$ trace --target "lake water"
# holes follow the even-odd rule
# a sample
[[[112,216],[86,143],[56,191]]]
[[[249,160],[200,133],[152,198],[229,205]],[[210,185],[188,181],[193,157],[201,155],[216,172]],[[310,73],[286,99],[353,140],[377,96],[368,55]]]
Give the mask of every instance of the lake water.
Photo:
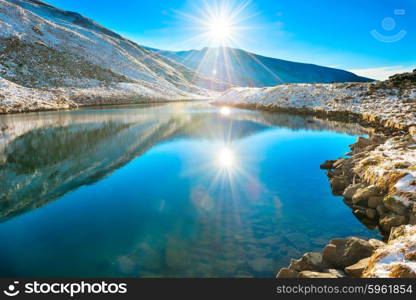
[[[67,112],[50,112],[0,116],[0,276],[131,277],[274,277],[278,269],[308,251],[320,251],[331,238],[348,236],[375,237],[377,233],[366,228],[356,219],[340,197],[332,196],[325,172],[318,167],[325,160],[342,156],[357,136],[366,134],[359,126],[293,115],[221,108],[202,103],[175,103],[155,106],[130,106],[90,109]]]

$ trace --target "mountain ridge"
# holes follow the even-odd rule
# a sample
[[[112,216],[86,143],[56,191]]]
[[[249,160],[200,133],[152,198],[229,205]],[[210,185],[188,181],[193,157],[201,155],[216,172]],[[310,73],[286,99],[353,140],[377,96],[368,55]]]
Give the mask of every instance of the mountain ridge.
[[[104,27],[93,20],[85,17],[78,13],[65,11],[37,0],[0,0],[0,62],[0,76],[4,79],[28,88],[88,87],[106,85],[110,83],[101,80],[86,68],[93,66],[101,77],[112,77],[110,81],[116,85],[120,83],[128,83],[136,90],[137,94],[167,99],[195,98],[198,96],[209,97],[207,89],[214,90],[223,90],[230,86],[217,80],[206,77],[174,61],[156,54],[145,49],[139,45]],[[79,66],[78,70],[74,70],[68,57],[75,61]],[[33,80],[21,80],[25,77],[33,76]],[[50,78],[52,74],[58,78]],[[69,62],[63,65],[62,61]],[[86,67],[82,70],[84,63]],[[120,86],[116,87],[123,90]]]
[[[258,87],[271,86],[289,83],[322,83],[345,82],[369,82],[374,80],[359,76],[351,72],[340,69],[327,67],[311,63],[296,62],[270,57],[249,52],[241,49],[229,47],[204,47],[199,50],[195,49],[180,51],[175,51],[163,50],[144,46],[144,48],[172,59],[182,64],[207,76],[211,76],[220,80],[228,82],[236,86],[250,87]]]

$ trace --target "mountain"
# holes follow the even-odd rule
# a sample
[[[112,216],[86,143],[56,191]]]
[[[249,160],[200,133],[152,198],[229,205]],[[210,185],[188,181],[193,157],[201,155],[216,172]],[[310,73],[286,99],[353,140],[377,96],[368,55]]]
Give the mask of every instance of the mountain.
[[[237,86],[251,86],[255,87],[272,86],[287,83],[321,83],[344,82],[367,82],[373,80],[358,76],[350,72],[338,69],[303,63],[294,62],[258,55],[239,49],[226,47],[210,48],[206,47],[200,50],[178,51],[167,51],[151,48],[147,49],[176,61],[186,66],[207,76],[214,77],[220,80],[225,81]]]
[[[175,61],[150,51],[89,19],[77,13],[62,10],[37,0],[0,0],[0,86],[13,86],[6,81],[19,85],[15,88],[26,92],[26,88],[89,88],[90,93],[96,88],[100,89],[101,99],[105,91],[110,91],[117,97],[117,92],[122,96],[131,95],[162,99],[175,99],[207,97],[208,93],[207,89],[225,90],[229,85],[202,75]],[[8,98],[0,92],[0,99],[7,103]],[[36,94],[39,90],[30,90],[32,92]],[[69,97],[70,93],[64,95]]]

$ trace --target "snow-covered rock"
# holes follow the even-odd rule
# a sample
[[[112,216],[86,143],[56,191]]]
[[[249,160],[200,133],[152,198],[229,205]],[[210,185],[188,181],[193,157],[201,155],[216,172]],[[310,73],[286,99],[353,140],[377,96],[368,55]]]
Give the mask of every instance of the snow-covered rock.
[[[377,249],[373,254],[370,259],[368,266],[363,275],[363,277],[381,278],[416,278],[416,226],[409,225],[405,225],[393,229],[387,244]]]

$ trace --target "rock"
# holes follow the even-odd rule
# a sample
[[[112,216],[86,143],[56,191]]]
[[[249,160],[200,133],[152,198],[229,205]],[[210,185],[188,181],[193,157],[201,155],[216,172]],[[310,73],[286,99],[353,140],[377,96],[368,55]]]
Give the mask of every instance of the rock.
[[[353,205],[352,210],[353,214],[360,220],[367,217],[366,212],[366,208],[361,206],[355,205]]]
[[[393,278],[416,278],[416,273],[413,268],[408,265],[404,264],[397,264],[393,266],[392,265],[389,276]]]
[[[409,224],[414,225],[416,225],[416,214],[412,212],[409,217]]]
[[[323,273],[328,273],[333,275],[337,277],[335,278],[341,278],[346,277],[346,273],[342,270],[336,269],[325,269],[324,268]]]
[[[322,261],[322,255],[319,253],[305,253],[300,259],[296,260],[292,259],[290,264],[288,268],[297,271],[302,271],[307,270],[318,271],[322,270],[323,266]]]
[[[352,184],[347,187],[344,191],[343,193],[343,197],[349,200],[351,200],[353,196],[357,191],[357,190],[365,187],[365,185],[361,183],[357,183],[359,184]]]
[[[414,225],[416,224],[416,203],[415,203],[411,206],[411,210],[409,216],[409,224]]]
[[[354,154],[358,153],[364,149],[366,147],[372,144],[372,142],[368,139],[362,137],[358,137],[357,141],[353,144],[349,146],[353,153]]]
[[[343,192],[349,184],[350,183],[347,177],[341,176],[336,176],[338,177],[333,177],[331,181],[331,188],[334,195],[342,195]]]
[[[338,168],[342,166],[346,160],[345,158],[341,158],[337,160],[333,163],[333,168]]]
[[[310,271],[303,271],[299,273],[298,277],[301,278],[339,278],[335,275],[330,273],[326,273]]]
[[[368,242],[364,240],[354,237],[343,239],[334,239],[324,248],[323,253],[323,261],[329,265],[336,268],[341,269],[354,264],[360,260],[364,258],[368,257],[373,253],[374,247]]]
[[[409,214],[410,210],[408,206],[407,206],[400,200],[399,200],[392,196],[387,196],[383,199],[383,203],[386,208],[395,213],[399,215],[405,216]]]
[[[412,225],[403,225],[398,227],[392,228],[390,234],[388,242],[383,246],[378,248],[371,257],[368,267],[366,268],[362,277],[369,278],[387,277],[396,278],[415,278],[416,276],[414,265],[415,265],[416,253],[416,226]]]
[[[371,219],[375,219],[377,217],[377,213],[375,209],[371,208],[367,208],[366,211],[366,216]]]
[[[370,260],[370,256],[366,258],[362,259],[356,263],[352,265],[345,268],[345,272],[347,273],[349,277],[360,278],[363,273],[365,269],[368,265]]]
[[[388,242],[393,242],[391,241],[395,240],[400,237],[405,235],[406,233],[406,225],[400,225],[402,226],[395,227],[391,229]]]
[[[296,271],[288,268],[281,268],[278,273],[276,277],[277,278],[297,278],[299,273],[299,272]]]
[[[383,197],[381,196],[372,196],[368,198],[368,207],[371,208],[375,208],[379,205],[383,203]]]
[[[333,166],[336,161],[337,160],[327,160],[322,164],[320,165],[320,169],[330,169],[334,168]]]
[[[382,230],[387,233],[390,233],[390,231],[392,227],[396,227],[401,225],[406,224],[407,219],[405,216],[397,215],[393,213],[389,213],[380,219],[379,224]]]
[[[413,261],[411,262],[416,262],[416,251],[409,251],[411,252],[407,252],[404,256],[405,259],[408,260]]]
[[[389,212],[387,208],[384,205],[380,204],[382,205],[378,205],[376,208],[376,210],[379,216],[383,216],[387,214]]]
[[[369,187],[362,188],[357,190],[355,194],[354,194],[352,198],[352,202],[355,204],[367,206],[368,202],[367,204],[369,198],[375,196],[379,196],[380,194],[380,192],[377,187],[373,186],[367,186]]]
[[[368,242],[376,249],[377,249],[385,245],[385,243],[379,240],[375,239],[370,239]]]
[[[410,126],[408,130],[410,135],[415,142],[416,140],[416,126]]]

